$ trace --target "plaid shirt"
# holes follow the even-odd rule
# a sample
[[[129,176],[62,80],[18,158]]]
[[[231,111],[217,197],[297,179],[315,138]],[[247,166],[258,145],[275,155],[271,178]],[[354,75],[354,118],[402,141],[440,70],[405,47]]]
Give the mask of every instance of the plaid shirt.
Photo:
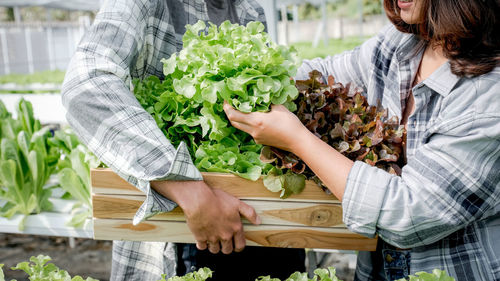
[[[202,176],[193,164],[184,143],[175,149],[165,137],[153,119],[140,105],[131,91],[131,80],[135,78],[141,79],[153,75],[163,78],[163,64],[159,61],[182,49],[182,38],[186,24],[193,24],[200,20],[208,21],[207,7],[204,0],[106,0],[102,6],[93,24],[80,43],[69,65],[62,90],[63,103],[67,110],[67,120],[84,143],[105,163],[121,176],[144,192],[147,197],[133,219],[134,225],[155,214],[172,210],[176,204],[160,195],[150,188],[149,182],[155,180],[202,180]],[[161,273],[173,274],[171,251],[164,243],[141,243],[121,242],[115,244],[113,255],[113,280],[158,280]],[[264,11],[255,0],[235,0],[234,4],[240,24],[246,25],[249,21],[260,21],[265,23]]]
[[[407,164],[403,167],[401,176],[394,176],[360,161],[356,161],[349,174],[343,199],[343,211],[344,221],[350,230],[371,237],[377,234],[385,241],[397,247],[410,250],[395,252],[401,262],[395,261],[394,256],[387,257],[387,253],[371,255],[379,261],[359,260],[356,278],[363,280],[379,280],[373,267],[383,261],[387,280],[392,277],[391,267],[396,267],[405,274],[421,271],[431,271],[436,268],[445,270],[458,280],[500,280],[500,68],[475,78],[459,78],[451,73],[449,63],[444,64],[425,80],[412,88],[412,84],[425,48],[425,43],[419,40],[416,36],[399,32],[391,25],[356,49],[337,56],[306,61],[300,69],[297,78],[306,78],[309,71],[316,69],[327,75],[331,74],[340,82],[352,81],[365,89],[370,104],[377,104],[378,99],[391,115],[401,118],[410,92],[414,94],[415,110],[409,117],[407,125]]]

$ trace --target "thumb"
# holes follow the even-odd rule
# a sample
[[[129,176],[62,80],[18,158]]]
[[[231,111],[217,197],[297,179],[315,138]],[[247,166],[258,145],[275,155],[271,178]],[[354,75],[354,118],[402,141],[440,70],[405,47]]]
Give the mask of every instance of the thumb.
[[[253,224],[257,225],[261,224],[261,220],[260,218],[255,211],[254,208],[245,203],[241,201],[240,200],[239,208],[239,212],[242,216],[246,218]]]

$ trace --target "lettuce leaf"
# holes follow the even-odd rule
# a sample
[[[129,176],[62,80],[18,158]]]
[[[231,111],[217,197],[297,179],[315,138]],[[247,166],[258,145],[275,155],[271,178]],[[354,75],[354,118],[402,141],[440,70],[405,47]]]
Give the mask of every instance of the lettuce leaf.
[[[134,93],[139,102],[153,118],[161,130],[175,147],[182,142],[186,143],[196,166],[201,171],[231,173],[250,180],[256,180],[271,169],[271,165],[259,161],[261,145],[257,145],[249,135],[232,127],[226,117],[222,106],[224,101],[228,101],[235,108],[243,112],[268,111],[272,103],[291,105],[299,93],[290,77],[295,75],[299,62],[296,50],[276,45],[264,31],[264,25],[259,22],[251,22],[244,26],[225,21],[219,27],[200,21],[193,25],[187,25],[183,40],[183,49],[162,60],[164,77],[149,77],[141,81],[134,80]]]

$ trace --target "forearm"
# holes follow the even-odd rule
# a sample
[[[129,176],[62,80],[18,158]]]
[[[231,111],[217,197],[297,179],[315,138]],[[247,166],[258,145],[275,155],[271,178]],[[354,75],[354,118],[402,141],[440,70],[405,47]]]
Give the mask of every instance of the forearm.
[[[150,183],[152,188],[163,196],[177,203],[181,208],[186,209],[185,207],[189,204],[200,201],[198,197],[205,196],[213,193],[212,189],[202,181],[151,181]]]
[[[298,134],[299,136],[296,140],[296,144],[291,151],[301,158],[321,180],[336,197],[342,202],[343,195],[350,170],[353,165],[353,161],[344,156],[329,145],[314,135],[304,128],[305,130]]]

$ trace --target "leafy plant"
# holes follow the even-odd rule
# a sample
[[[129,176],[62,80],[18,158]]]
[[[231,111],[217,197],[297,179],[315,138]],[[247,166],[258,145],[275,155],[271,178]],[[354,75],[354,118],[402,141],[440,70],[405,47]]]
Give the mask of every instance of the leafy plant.
[[[28,274],[31,281],[99,281],[90,277],[84,280],[81,276],[72,277],[65,271],[60,269],[52,263],[46,264],[52,259],[48,256],[38,255],[40,256],[30,258],[30,262],[23,262],[12,268],[14,270],[23,270]],[[307,273],[296,272],[290,275],[285,281],[341,281],[336,275],[336,270],[333,266],[326,269],[319,268],[315,270],[312,278],[308,277]],[[166,274],[162,274],[162,279],[158,281],[204,281],[212,277],[213,272],[208,268],[202,268],[197,271],[189,273],[184,276],[177,276],[166,279]],[[417,272],[416,276],[410,275],[408,281],[456,281],[443,270],[435,269],[431,273],[423,272]],[[280,279],[269,276],[261,276],[255,281],[281,281]],[[3,264],[0,264],[0,281],[5,281],[2,269]],[[399,279],[398,281],[405,281],[405,279]]]
[[[191,155],[195,157],[195,165],[202,171],[233,173],[248,179],[255,180],[272,167],[259,161],[259,153],[261,146],[256,144],[249,135],[230,126],[223,110],[223,100],[227,101],[242,112],[261,111],[268,111],[271,104],[284,104],[294,111],[293,99],[297,97],[298,92],[290,78],[295,74],[298,64],[297,56],[295,50],[274,44],[264,30],[263,23],[251,22],[245,27],[225,21],[218,27],[212,24],[207,28],[202,20],[194,25],[187,25],[183,41],[184,49],[164,60],[164,80],[152,76],[145,80],[134,82],[134,93],[140,103],[153,117],[168,139],[177,147],[181,142],[186,143]]]
[[[65,75],[65,71],[57,70],[52,71],[44,71],[36,72],[32,74],[16,74],[0,75],[0,84],[13,83],[20,85],[24,85],[36,83],[40,83],[45,84],[47,83],[62,84]]]
[[[414,275],[410,275],[409,277],[409,281],[455,281],[455,279],[447,274],[444,270],[434,269],[431,273],[423,272],[419,272],[415,273],[415,277]],[[404,279],[400,279],[396,281],[407,281]]]
[[[284,281],[342,281],[336,277],[336,269],[332,267],[328,267],[328,269],[318,269],[314,270],[314,274],[313,278],[308,278],[308,277],[307,273],[303,273],[297,272],[294,273]],[[280,281],[280,279],[276,278],[272,278],[269,276],[263,276],[265,277],[260,277],[255,281]]]
[[[298,109],[296,114],[303,124],[314,134],[351,160],[358,160],[383,169],[394,174],[400,174],[400,169],[402,158],[402,143],[404,131],[404,127],[400,125],[397,118],[388,118],[387,111],[378,106],[370,106],[362,93],[361,89],[348,84],[344,87],[341,83],[336,83],[333,77],[329,77],[327,85],[321,82],[322,74],[317,71],[312,71],[308,80],[296,81],[296,86],[299,91],[299,96],[295,101]],[[302,160],[292,153],[271,147],[264,147],[261,152],[261,161],[275,165],[264,180],[266,187],[272,191],[282,191],[282,197],[298,192],[304,188],[305,178],[312,179],[321,185],[321,182]],[[304,180],[289,180],[292,174],[298,174],[303,175]]]
[[[3,271],[3,269],[2,269],[4,265],[5,264],[0,264],[0,281],[5,281],[5,277]]]
[[[51,188],[44,188],[50,176],[54,172],[59,156],[57,150],[51,149],[47,144],[47,139],[52,136],[48,128],[41,128],[40,122],[33,117],[32,104],[22,99],[19,103],[18,108],[18,120],[12,119],[9,114],[4,112],[0,114],[8,117],[1,121],[0,170],[0,199],[4,199],[7,203],[0,209],[0,215],[9,218],[18,213],[25,215],[19,226],[21,231],[24,227],[24,221],[27,215],[34,213],[39,213],[44,210],[50,210],[52,206],[48,199],[51,194]],[[3,103],[0,108],[3,112]]]
[[[49,139],[50,145],[59,149],[62,157],[58,160],[58,171],[57,176],[59,181],[59,185],[68,193],[70,197],[77,199],[81,203],[75,205],[72,212],[72,220],[68,222],[68,226],[78,227],[82,227],[88,217],[91,217],[91,211],[92,207],[91,196],[90,168],[94,168],[98,166],[100,162],[87,148],[80,143],[76,135],[69,130],[64,131],[56,131],[53,138]]]
[[[99,281],[90,277],[84,279],[80,276],[76,276],[72,278],[68,272],[60,269],[52,263],[47,263],[52,259],[48,256],[40,255],[36,257],[32,256],[30,259],[30,262],[24,262],[18,263],[16,267],[10,268],[13,270],[21,270],[27,273],[30,281]],[[4,275],[2,269],[3,264],[0,264],[0,281],[4,281]]]
[[[210,269],[205,267],[206,268],[201,268],[197,271],[189,273],[183,276],[176,276],[169,278],[166,280],[166,274],[162,274],[162,279],[158,281],[203,281],[204,281],[212,277],[212,273],[213,273]]]

